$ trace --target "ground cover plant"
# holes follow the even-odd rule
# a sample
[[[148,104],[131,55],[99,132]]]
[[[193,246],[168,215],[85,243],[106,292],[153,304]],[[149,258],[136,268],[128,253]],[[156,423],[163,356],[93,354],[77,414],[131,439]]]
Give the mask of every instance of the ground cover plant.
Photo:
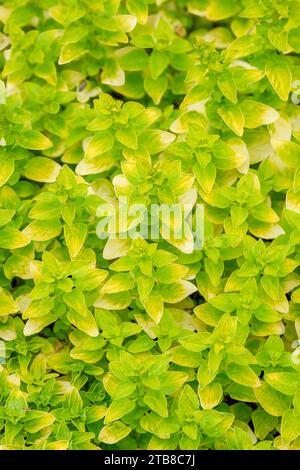
[[[300,0],[0,0],[0,314],[0,448],[20,450],[167,449],[300,449],[300,178]],[[122,224],[114,223],[125,199],[128,207],[190,207],[188,220],[174,214],[165,233],[161,226],[157,235],[135,236],[139,224],[146,228],[148,219],[133,210]],[[181,238],[176,236],[179,225],[185,228]]]

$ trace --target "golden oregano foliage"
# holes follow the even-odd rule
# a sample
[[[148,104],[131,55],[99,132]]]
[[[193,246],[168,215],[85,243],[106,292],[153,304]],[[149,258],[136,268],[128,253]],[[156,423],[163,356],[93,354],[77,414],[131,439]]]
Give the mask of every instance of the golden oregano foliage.
[[[184,449],[300,449],[300,309],[300,252],[300,0],[0,0],[0,233],[0,449]],[[163,222],[156,233],[144,229],[155,228],[149,210],[190,207],[186,215],[175,211],[167,224],[161,211],[155,222]],[[126,206],[125,220],[120,216]]]

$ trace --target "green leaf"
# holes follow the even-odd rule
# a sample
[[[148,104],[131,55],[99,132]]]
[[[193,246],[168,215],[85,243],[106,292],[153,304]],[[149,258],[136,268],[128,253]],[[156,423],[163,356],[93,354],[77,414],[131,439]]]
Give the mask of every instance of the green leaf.
[[[235,83],[231,75],[232,74],[225,74],[218,80],[217,84],[220,90],[225,97],[230,101],[235,104],[237,103],[237,88]]]
[[[156,412],[159,415],[163,417],[168,417],[167,400],[163,393],[157,390],[147,390],[143,398],[144,403],[152,410]]]
[[[46,220],[36,220],[30,224],[23,230],[22,234],[30,240],[35,241],[47,241],[54,238],[58,236],[61,232],[62,227],[60,221],[57,219],[50,219]],[[0,245],[2,244],[0,240]],[[1,235],[0,236],[1,241]]]
[[[44,328],[57,320],[57,316],[54,314],[49,314],[49,313],[46,315],[41,317],[28,319],[25,326],[23,332],[25,337],[26,336],[30,336],[34,334],[36,334],[43,330]]]
[[[68,311],[67,316],[68,320],[77,328],[88,335],[89,336],[93,337],[97,337],[99,333],[99,331],[94,317],[92,313],[88,310],[86,312],[84,316],[81,314],[72,309]]]
[[[246,99],[240,104],[240,108],[243,114],[244,118],[244,126],[249,129],[253,129],[258,127],[264,125],[270,124],[276,121],[279,117],[279,113],[273,108],[264,104],[250,99]]]
[[[139,145],[146,147],[151,154],[156,154],[161,152],[169,146],[175,139],[175,135],[171,133],[165,131],[157,130],[149,130],[142,134],[139,139]]]
[[[282,416],[285,410],[289,408],[290,404],[290,398],[276,390],[267,384],[266,382],[262,382],[260,387],[255,388],[254,391],[256,397],[258,401],[264,410],[268,413],[273,416]]]
[[[212,1],[208,3],[208,6],[206,11],[206,15],[208,20],[213,22],[222,20],[228,18],[229,18],[234,15],[239,11],[239,5],[238,5],[232,0],[224,0],[221,5],[217,0],[212,0]]]
[[[268,434],[270,432],[274,429],[277,424],[278,421],[276,417],[272,416],[264,411],[264,410],[258,408],[253,412],[252,417],[252,419],[254,427],[255,434],[259,439],[263,440]]]
[[[114,444],[125,438],[130,432],[131,428],[127,426],[123,423],[121,421],[117,421],[112,423],[111,423],[103,427],[100,432],[98,438],[100,442],[104,442],[106,444]]]
[[[193,166],[193,171],[197,180],[201,187],[206,193],[210,193],[212,190],[216,177],[216,168],[213,162],[209,162],[204,168],[202,167],[197,163]]]
[[[157,279],[162,283],[169,284],[179,281],[182,278],[186,276],[188,272],[188,268],[182,265],[173,263],[173,264],[168,265],[157,269],[156,274]]]
[[[244,365],[232,364],[231,364],[227,367],[226,372],[227,374],[230,379],[239,384],[255,388],[260,386],[260,381],[256,374],[254,372],[249,366]]]
[[[108,132],[97,132],[91,139],[88,143],[85,152],[85,159],[90,160],[97,156],[109,151],[112,149],[114,142],[113,136]]]
[[[231,61],[245,57],[250,56],[260,50],[262,45],[261,40],[259,36],[245,34],[240,37],[237,37],[229,46],[226,51],[226,60]]]
[[[150,97],[152,98],[153,102],[157,105],[159,104],[168,87],[168,81],[166,77],[162,76],[155,79],[151,77],[147,77],[144,82],[144,86],[145,90]]]
[[[137,149],[137,135],[134,129],[132,128],[120,128],[122,129],[118,129],[116,133],[116,137],[120,143],[131,149]]]
[[[185,280],[181,280],[177,282],[167,285],[160,285],[160,293],[164,301],[168,303],[175,303],[179,302],[187,297],[193,293],[197,291],[196,286],[190,282]]]
[[[271,142],[274,149],[279,157],[284,163],[287,167],[297,167],[300,162],[300,145],[290,141],[280,140],[275,139]]]
[[[79,288],[75,288],[69,292],[66,292],[63,297],[64,301],[69,307],[73,309],[77,312],[84,317],[87,315],[87,309],[85,300],[85,296]]]
[[[233,104],[226,104],[228,105],[222,107],[218,109],[218,113],[221,117],[227,126],[235,132],[238,136],[242,136],[243,135],[244,125],[244,116],[242,112],[238,106]]]
[[[300,36],[300,32],[298,28],[296,28],[288,31],[288,42],[289,44],[295,52],[300,53],[300,42],[299,44]]]
[[[26,416],[24,420],[24,428],[27,432],[32,433],[36,433],[41,430],[53,424],[55,420],[55,418],[52,414],[41,411],[33,410],[31,410],[26,413]]]
[[[96,307],[105,309],[110,310],[112,309],[117,310],[122,310],[126,308],[130,305],[131,299],[131,294],[127,291],[119,293],[105,294],[100,297],[94,302],[94,306]]]
[[[247,431],[240,428],[240,427],[237,426],[232,429],[231,429],[227,432],[226,439],[228,450],[248,450],[252,449],[253,445],[253,439],[251,435],[250,436],[247,428]]]
[[[279,297],[279,281],[277,277],[267,275],[263,275],[260,280],[262,286],[264,290],[273,300],[277,300]]]
[[[73,44],[67,44],[63,45],[58,62],[59,65],[63,65],[71,62],[78,59],[86,53],[88,52],[87,48],[86,48],[85,44],[75,43],[71,43]]]
[[[275,389],[286,395],[294,395],[299,387],[300,381],[299,377],[296,373],[288,372],[274,372],[265,374],[264,379],[265,377],[266,382],[270,385]]]
[[[244,207],[236,206],[232,206],[231,209],[231,216],[232,222],[234,227],[238,227],[240,225],[247,219],[248,215],[248,209]]]
[[[248,7],[244,10],[241,12],[239,16],[243,18],[261,18],[265,16],[266,16],[267,13],[263,5],[258,5],[260,4],[256,5],[253,5]]]
[[[293,190],[296,194],[300,189],[300,166],[298,166],[295,172],[293,182]]]
[[[221,412],[214,410],[203,410],[198,412],[197,413],[197,421],[203,433],[210,437],[215,438],[221,437],[231,426],[234,420],[234,416],[228,413]]]
[[[287,410],[283,413],[282,417],[281,426],[281,434],[282,438],[286,444],[289,444],[297,438],[300,434],[300,425],[299,414],[295,413],[295,411],[293,410]]]
[[[275,60],[275,59],[267,63],[266,68],[266,75],[271,85],[281,100],[287,101],[288,99],[292,84],[292,74],[289,65],[286,61],[282,60]]]
[[[70,226],[64,226],[64,237],[71,257],[74,258],[76,257],[82,248],[86,239],[88,230],[86,225],[82,223],[78,223]]]
[[[4,185],[9,179],[13,173],[15,165],[14,164],[14,160],[9,158],[5,158],[4,154],[3,156],[0,157],[0,187]]]
[[[0,291],[0,317],[15,313],[19,310],[18,307],[10,293],[5,291],[1,288]]]
[[[35,130],[29,130],[21,133],[18,138],[18,144],[23,148],[33,150],[46,150],[52,147],[53,143],[45,136],[41,133]]]
[[[215,407],[221,402],[223,394],[221,384],[217,382],[209,384],[204,388],[199,390],[199,396],[201,405],[203,409],[211,409]]]
[[[129,71],[140,71],[145,69],[148,65],[148,56],[146,52],[142,49],[137,48],[133,47],[125,47],[127,48],[122,48],[117,51],[116,55],[120,66],[122,70]]]
[[[163,314],[163,299],[161,295],[159,294],[151,293],[148,298],[144,303],[145,307],[145,309],[151,318],[157,323],[159,323]]]
[[[136,16],[139,23],[143,25],[146,23],[148,15],[148,5],[147,0],[139,0],[139,3],[134,0],[126,0],[126,7],[130,14]]]
[[[103,70],[101,77],[101,82],[104,84],[112,86],[117,86],[117,87],[121,86],[125,84],[125,74],[124,72],[119,65],[119,64],[115,59],[111,58],[107,58],[104,65]]]
[[[29,237],[25,234],[12,227],[6,227],[8,228],[1,229],[0,232],[0,248],[4,249],[8,249],[12,250],[24,247],[30,243],[30,237]]]
[[[101,289],[103,293],[107,293],[108,294],[121,292],[129,290],[134,287],[134,283],[132,277],[128,274],[124,273],[120,273],[111,277],[104,285]]]
[[[262,203],[257,205],[252,208],[251,209],[251,213],[255,218],[264,222],[273,223],[279,222],[280,219],[274,210],[266,204]]]
[[[120,398],[122,399],[112,401],[112,402],[108,408],[106,413],[104,422],[106,425],[121,418],[128,413],[129,413],[134,410],[135,406],[135,402],[134,401],[127,398]]]
[[[23,318],[26,319],[33,318],[37,318],[48,314],[52,310],[54,305],[54,301],[53,297],[45,297],[45,298],[34,300],[28,305],[23,314]]]
[[[62,167],[58,163],[45,157],[35,157],[29,161],[25,167],[24,172],[24,176],[29,179],[34,181],[47,183],[51,183],[55,182],[60,171]]]
[[[34,71],[35,75],[43,79],[49,83],[51,85],[56,85],[57,81],[57,75],[55,63],[48,61],[41,64],[36,64],[34,68]]]
[[[164,51],[153,50],[150,57],[149,64],[152,78],[155,80],[162,74],[167,67],[169,63],[169,55]]]

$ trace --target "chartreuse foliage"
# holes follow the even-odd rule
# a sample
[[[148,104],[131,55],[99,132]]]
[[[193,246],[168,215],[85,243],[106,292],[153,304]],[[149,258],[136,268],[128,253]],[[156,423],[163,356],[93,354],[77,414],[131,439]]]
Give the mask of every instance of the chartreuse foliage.
[[[0,449],[300,449],[300,356],[297,341],[300,335],[300,106],[300,0],[1,0],[0,5],[0,327],[1,348],[0,383]],[[203,204],[205,217],[205,240],[201,249],[194,247],[191,230],[181,241],[174,237],[180,221],[175,217],[170,225],[171,236],[114,239],[111,216],[124,196],[131,205]],[[116,232],[127,234],[139,224],[135,213]],[[95,231],[100,224],[107,238]]]

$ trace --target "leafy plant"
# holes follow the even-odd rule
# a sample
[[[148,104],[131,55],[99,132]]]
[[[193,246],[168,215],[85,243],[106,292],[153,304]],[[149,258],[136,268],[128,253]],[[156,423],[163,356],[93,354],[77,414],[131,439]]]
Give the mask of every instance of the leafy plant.
[[[300,109],[300,0],[2,0],[0,7],[0,395],[0,449],[75,450],[114,449],[223,449],[300,449],[300,314]],[[160,212],[158,232],[143,231],[154,226],[147,210],[174,206],[188,210],[184,217],[175,212],[167,222]],[[195,245],[193,237],[200,236],[196,210],[200,204],[204,209],[203,245]],[[126,200],[127,218],[120,220]]]

